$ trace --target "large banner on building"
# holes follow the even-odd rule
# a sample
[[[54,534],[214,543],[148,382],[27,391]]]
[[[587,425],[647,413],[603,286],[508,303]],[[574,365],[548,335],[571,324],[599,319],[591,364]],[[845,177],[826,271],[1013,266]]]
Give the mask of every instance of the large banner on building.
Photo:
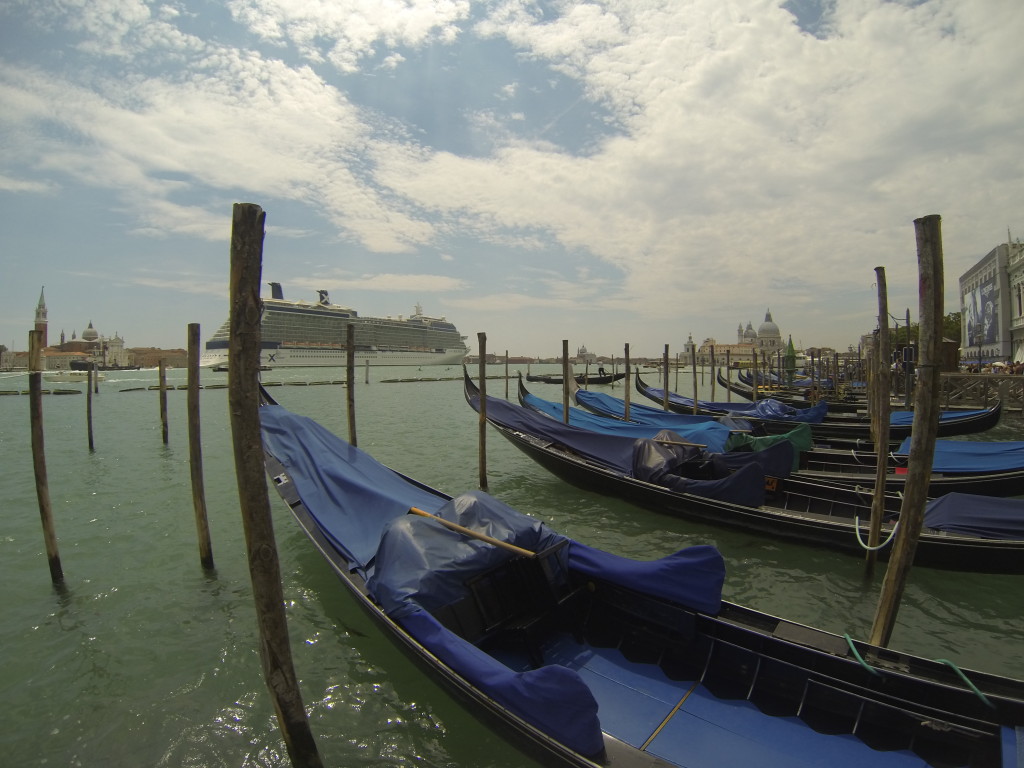
[[[995,301],[995,276],[984,281],[976,288],[964,294],[962,310],[966,332],[964,343],[967,347],[985,344],[994,344],[998,339],[998,326]]]

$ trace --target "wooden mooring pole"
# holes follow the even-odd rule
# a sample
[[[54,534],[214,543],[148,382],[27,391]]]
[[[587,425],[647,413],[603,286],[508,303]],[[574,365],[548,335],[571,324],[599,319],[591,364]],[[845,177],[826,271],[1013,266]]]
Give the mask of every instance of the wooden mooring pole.
[[[58,548],[48,484],[44,445],[42,402],[42,331],[33,330],[29,332],[29,389],[31,445],[37,497],[51,579],[55,585],[62,584],[64,578]]]
[[[878,294],[878,337],[876,347],[876,370],[871,382],[869,400],[871,405],[870,418],[877,462],[868,538],[868,548],[865,559],[865,578],[873,576],[885,506],[884,498],[888,465],[888,445],[890,432],[889,375],[890,342],[888,324],[887,289],[885,269],[880,266],[875,268]]]
[[[352,446],[357,446],[355,398],[355,327],[351,323],[347,325],[346,338],[346,400],[349,441]]]
[[[479,397],[478,442],[479,484],[480,490],[488,491],[487,472],[486,439],[487,430],[486,401],[486,332],[478,332],[479,364]]]
[[[625,381],[624,404],[624,415],[627,422],[630,418],[630,410],[631,390],[633,386],[631,376],[632,377],[630,355],[630,347],[629,343],[625,343],[624,348]]]
[[[96,377],[95,362],[89,367],[88,372],[86,392],[87,396],[86,401],[86,408],[87,430],[88,448],[90,452],[94,452],[93,411],[92,404],[93,390],[93,383]]]
[[[187,327],[187,350],[188,380],[187,399],[190,470],[193,504],[201,564],[204,569],[211,570],[214,566],[210,531],[206,506],[202,456],[200,421],[200,327],[198,323],[190,323]]]
[[[939,416],[939,371],[943,309],[943,273],[941,231],[941,218],[936,214],[915,220],[919,270],[920,333],[918,375],[906,487],[901,507],[899,529],[886,573],[869,641],[877,646],[887,646],[891,637],[904,587],[912,564],[923,519],[929,481],[931,474]]]
[[[235,204],[233,210],[230,281],[229,402],[237,482],[260,638],[260,656],[264,673],[291,762],[295,768],[322,768],[322,763],[307,718],[292,661],[279,564],[266,481],[259,412],[259,362],[261,335],[261,310],[260,291],[265,214],[259,206],[251,204]]]
[[[162,432],[162,440],[165,445],[169,443],[169,431],[167,401],[166,360],[161,358],[158,365],[159,387],[159,400],[160,416]]]
[[[563,422],[569,424],[569,396],[570,386],[569,379],[573,374],[572,367],[569,361],[568,354],[568,339],[562,339],[562,362],[563,368],[562,372],[563,388]]]

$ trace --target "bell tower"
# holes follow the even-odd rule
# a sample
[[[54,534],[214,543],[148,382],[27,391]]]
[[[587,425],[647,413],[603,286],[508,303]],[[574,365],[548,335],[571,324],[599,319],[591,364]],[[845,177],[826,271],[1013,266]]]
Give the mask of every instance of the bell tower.
[[[42,337],[41,348],[45,348],[48,346],[47,333],[47,311],[44,296],[44,286],[41,290],[39,301],[37,305],[35,313],[34,330],[41,331]]]

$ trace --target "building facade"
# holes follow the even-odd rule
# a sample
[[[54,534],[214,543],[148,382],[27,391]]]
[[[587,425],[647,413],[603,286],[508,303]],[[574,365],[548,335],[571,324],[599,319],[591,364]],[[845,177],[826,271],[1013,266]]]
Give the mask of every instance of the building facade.
[[[1021,295],[1024,267],[1020,256],[1021,244],[1008,242],[994,248],[960,277],[961,319],[960,360],[966,365],[984,365],[1024,360],[1024,322],[1022,318]],[[1013,263],[1014,280],[1011,281],[1011,259]]]

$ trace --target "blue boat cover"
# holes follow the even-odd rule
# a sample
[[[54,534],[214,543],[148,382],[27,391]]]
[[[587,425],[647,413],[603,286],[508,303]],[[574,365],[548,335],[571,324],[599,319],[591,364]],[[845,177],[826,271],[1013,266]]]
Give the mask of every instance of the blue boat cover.
[[[504,549],[459,534],[430,519],[408,514],[413,506],[536,552],[565,539],[542,524],[480,491],[449,500],[396,473],[307,418],[292,414],[278,405],[260,408],[264,446],[285,468],[306,509],[333,546],[359,570],[369,574],[366,587],[402,628],[445,664],[503,707],[578,753],[593,756],[604,747],[595,696],[576,671],[556,664],[518,673],[441,625],[427,611],[467,594],[463,581],[514,555]],[[711,613],[719,611],[725,571],[723,558],[713,546],[697,546],[651,562],[634,561],[569,541],[567,565],[585,576],[597,577]]]
[[[498,565],[514,556],[509,551],[450,529],[431,519],[415,515],[407,515],[390,521],[383,532],[367,587],[391,617],[400,617],[420,607],[432,611],[464,597],[466,580]],[[539,520],[525,515],[482,492],[476,491],[456,497],[436,511],[435,515],[469,529],[534,552],[543,551],[566,538],[552,531]]]
[[[665,425],[621,420],[598,415],[580,408],[570,407],[568,411],[570,425],[607,434],[616,434],[635,438],[651,438],[661,429],[671,429],[688,442],[701,444],[710,452],[722,452],[731,433],[730,428],[708,417],[704,417],[698,422],[679,420]],[[533,394],[523,395],[523,400],[527,406],[558,420],[562,420],[564,415],[563,404],[545,400]],[[682,414],[684,420],[690,418]]]
[[[516,672],[444,627],[427,612],[421,610],[408,614],[399,620],[400,625],[441,661],[496,702],[566,746],[583,755],[595,755],[603,749],[603,737],[598,715],[598,704],[590,689],[575,670],[556,664],[522,672]]]
[[[768,398],[749,403],[717,402],[697,400],[698,408],[720,414],[743,418],[754,418],[778,421],[790,421],[817,424],[824,420],[828,411],[828,404],[824,400],[808,408],[801,409],[793,407],[774,399]],[[670,391],[668,395],[670,403],[687,408],[693,408],[694,400]],[[664,389],[649,387],[645,389],[656,399],[661,400],[664,396]]]
[[[989,413],[989,409],[979,409],[975,410],[948,410],[940,411],[939,418],[939,422],[956,422],[962,420],[966,420]],[[890,417],[890,424],[894,426],[913,426],[914,411],[910,410],[900,410],[891,412]]]
[[[393,519],[405,517],[413,506],[432,513],[446,503],[446,499],[416,486],[312,420],[292,413],[280,406],[271,405],[259,408],[264,445],[285,467],[305,505],[314,513],[320,527],[347,559],[364,569],[375,555],[383,532]]]
[[[560,422],[531,410],[497,398],[487,397],[487,418],[508,429],[544,439],[552,443],[570,448],[575,453],[598,465],[629,477],[636,477],[634,471],[639,465],[635,454],[649,452],[650,441],[623,436],[598,433]],[[756,471],[736,472],[725,478],[706,479],[692,478],[680,482],[686,489],[675,486],[674,490],[749,506],[758,506],[763,502],[764,486],[763,469],[759,480]],[[471,402],[474,408],[479,408],[479,395],[472,395]],[[675,442],[684,442],[680,436],[675,435]]]
[[[935,444],[933,463],[933,472],[950,473],[978,473],[1005,472],[1024,469],[1024,442],[1018,441],[937,440]],[[911,438],[907,438],[894,453],[898,455],[909,456]]]
[[[949,532],[989,539],[1024,539],[1024,500],[1016,498],[1000,498],[958,493],[949,493],[929,502],[925,511],[924,526]]]

